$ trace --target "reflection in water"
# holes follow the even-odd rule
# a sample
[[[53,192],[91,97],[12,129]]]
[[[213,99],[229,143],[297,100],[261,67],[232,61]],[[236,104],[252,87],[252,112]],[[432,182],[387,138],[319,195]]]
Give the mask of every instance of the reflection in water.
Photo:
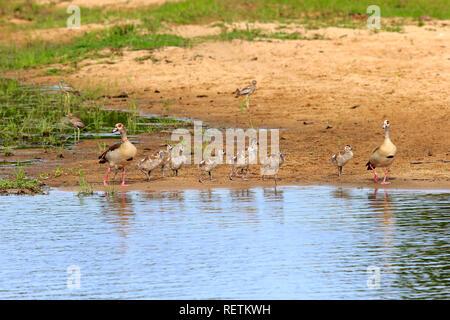
[[[69,192],[53,191],[46,196],[4,197],[0,203],[2,215],[0,250],[0,298],[69,298],[180,299],[205,298],[260,299],[419,298],[449,298],[450,277],[448,265],[450,207],[449,194],[440,192],[396,191],[319,187],[298,187],[258,188],[247,190],[214,189],[156,193],[124,192],[80,198]],[[82,275],[80,291],[69,291],[66,286],[68,265],[79,265]],[[368,266],[381,267],[381,287],[373,291],[366,286]]]

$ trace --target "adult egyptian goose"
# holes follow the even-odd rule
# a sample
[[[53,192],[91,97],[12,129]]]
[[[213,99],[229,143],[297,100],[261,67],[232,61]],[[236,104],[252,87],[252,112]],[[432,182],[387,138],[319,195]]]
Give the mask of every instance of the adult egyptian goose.
[[[366,165],[368,170],[372,170],[374,174],[374,181],[377,182],[378,178],[377,174],[375,170],[376,167],[385,167],[385,173],[384,178],[381,184],[389,184],[391,183],[386,181],[388,170],[393,161],[396,154],[397,148],[392,142],[389,137],[389,132],[390,124],[388,120],[385,120],[382,128],[385,130],[385,138],[383,143],[373,151]]]
[[[285,161],[285,157],[284,153],[278,153],[276,154],[271,154],[262,164],[261,172],[262,176],[262,180],[266,181],[265,176],[269,175],[273,175],[274,177],[275,182],[282,179],[277,177],[278,171],[281,166]]]
[[[249,163],[256,163],[258,146],[259,144],[255,138],[251,139],[249,147],[245,151],[241,151],[235,156],[232,159],[233,162],[232,169],[229,175],[230,180],[233,180],[233,175],[237,175],[235,170],[241,169],[241,178],[244,180],[248,180],[244,175],[244,170],[246,170],[245,176],[247,175],[249,170]]]
[[[159,151],[153,155],[147,156],[139,161],[137,164],[138,169],[145,174],[146,174],[148,181],[150,182],[151,171],[158,167],[162,162],[163,160],[164,155],[164,151]]]
[[[171,146],[169,153],[169,156],[167,161],[168,165],[169,168],[173,171],[173,175],[178,176],[178,171],[186,161],[186,157],[182,154],[184,150],[182,142],[173,147]]]
[[[106,151],[99,156],[99,163],[109,162],[109,167],[104,180],[104,185],[107,186],[108,175],[113,167],[116,176],[118,170],[123,169],[122,178],[122,186],[129,186],[125,184],[125,166],[129,164],[133,159],[136,155],[137,151],[136,147],[128,140],[125,126],[121,123],[117,123],[114,128],[113,133],[120,132],[122,141],[109,147]]]
[[[353,156],[353,152],[356,149],[349,145],[346,145],[343,151],[339,151],[339,152],[332,155],[330,159],[330,162],[334,165],[338,167],[338,177],[342,176],[342,168]]]
[[[78,135],[77,136],[79,141],[80,139],[80,129],[86,128],[85,127],[85,125],[81,119],[74,115],[70,113],[67,116],[66,114],[66,118],[68,118],[71,125],[78,131]]]
[[[246,105],[248,109],[249,105],[249,97],[254,93],[256,89],[256,85],[257,81],[253,79],[252,84],[246,87],[241,90],[238,87],[234,93],[237,95],[234,97],[244,96],[247,98],[246,101]]]
[[[211,181],[215,181],[218,179],[213,179],[211,171],[215,168],[222,162],[222,158],[225,153],[223,150],[220,150],[217,155],[213,156],[211,156],[199,162],[198,168],[201,170],[201,174],[199,178],[199,182],[203,184],[203,182],[202,178],[205,173],[208,172]]]

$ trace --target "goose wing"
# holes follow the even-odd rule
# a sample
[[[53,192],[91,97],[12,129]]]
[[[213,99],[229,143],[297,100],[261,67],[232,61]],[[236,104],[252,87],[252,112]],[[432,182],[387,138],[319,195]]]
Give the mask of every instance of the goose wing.
[[[120,147],[122,143],[117,143],[111,146],[104,152],[98,157],[100,163],[105,163],[107,161],[106,158],[106,157],[108,153],[113,151],[119,148],[121,148]]]

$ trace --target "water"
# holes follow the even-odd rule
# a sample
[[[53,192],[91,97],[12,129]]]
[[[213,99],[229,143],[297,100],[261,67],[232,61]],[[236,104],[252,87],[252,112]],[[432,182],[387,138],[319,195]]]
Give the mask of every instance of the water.
[[[74,193],[52,190],[49,196],[0,197],[0,209],[2,216],[0,250],[0,298],[99,299],[343,299],[417,299],[450,298],[450,247],[449,243],[450,195],[447,191],[388,191],[368,189],[344,189],[329,187],[282,187],[277,190],[257,188],[243,191],[222,189],[157,193],[125,192],[110,196],[100,194],[79,199]],[[67,285],[68,279],[77,279],[77,267],[81,273],[79,289]],[[66,273],[69,266],[75,269],[74,273]]]

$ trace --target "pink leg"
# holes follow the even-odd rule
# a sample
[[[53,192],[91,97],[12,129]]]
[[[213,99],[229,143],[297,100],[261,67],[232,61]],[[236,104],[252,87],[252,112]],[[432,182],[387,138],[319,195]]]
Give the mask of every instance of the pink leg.
[[[372,170],[374,174],[374,181],[377,182],[378,182],[378,178],[377,174],[375,170],[371,164],[369,164],[369,165]]]
[[[386,168],[385,171],[385,173],[383,181],[380,183],[384,185],[385,184],[389,184],[392,182],[388,182],[386,181],[388,170],[388,168]]]
[[[108,168],[104,181],[104,186],[107,187],[108,186],[107,182],[108,178],[108,174],[110,173],[111,169],[112,168]]]
[[[125,186],[123,187],[128,186],[130,185],[125,184],[125,174],[126,176],[125,171],[125,167],[123,170],[122,178],[122,182],[121,186]]]

